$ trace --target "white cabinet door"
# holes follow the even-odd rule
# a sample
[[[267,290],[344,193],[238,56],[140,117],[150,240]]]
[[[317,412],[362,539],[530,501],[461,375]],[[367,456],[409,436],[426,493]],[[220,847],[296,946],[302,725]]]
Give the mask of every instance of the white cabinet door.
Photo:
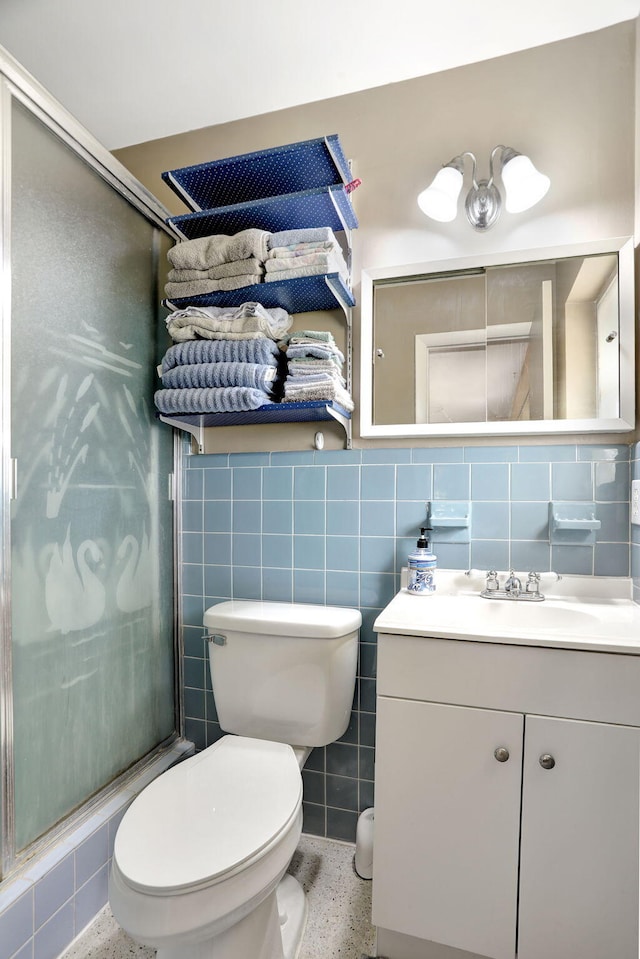
[[[375,925],[497,959],[513,959],[515,953],[523,720],[519,714],[379,697],[377,718],[375,832],[373,892],[373,920]],[[509,758],[501,763],[493,754],[500,748],[508,750]]]
[[[638,959],[639,730],[631,727],[526,716],[522,827],[518,959]],[[539,757],[553,756],[553,768],[544,768]]]

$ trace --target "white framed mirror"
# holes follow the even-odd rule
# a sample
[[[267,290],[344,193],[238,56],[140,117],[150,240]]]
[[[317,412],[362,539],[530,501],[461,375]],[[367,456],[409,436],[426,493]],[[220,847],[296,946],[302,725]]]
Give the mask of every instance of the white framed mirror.
[[[580,244],[362,271],[361,432],[362,437],[411,437],[629,431],[635,427],[633,240],[627,237]]]

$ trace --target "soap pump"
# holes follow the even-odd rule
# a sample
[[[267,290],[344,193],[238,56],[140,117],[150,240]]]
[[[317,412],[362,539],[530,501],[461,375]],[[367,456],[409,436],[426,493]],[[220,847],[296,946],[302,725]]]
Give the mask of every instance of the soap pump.
[[[421,527],[421,534],[417,541],[415,549],[408,554],[408,575],[407,590],[411,593],[418,595],[428,595],[435,592],[434,572],[437,564],[437,557],[429,547],[429,541],[425,534],[431,527]]]

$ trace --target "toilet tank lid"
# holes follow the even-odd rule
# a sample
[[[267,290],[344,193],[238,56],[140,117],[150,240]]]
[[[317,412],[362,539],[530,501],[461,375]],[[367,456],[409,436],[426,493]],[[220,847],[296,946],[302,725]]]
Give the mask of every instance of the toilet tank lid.
[[[233,600],[223,602],[208,608],[204,614],[204,626],[211,630],[231,630],[245,632],[332,639],[347,635],[360,628],[362,620],[359,610],[350,608],[307,604],[255,601]]]

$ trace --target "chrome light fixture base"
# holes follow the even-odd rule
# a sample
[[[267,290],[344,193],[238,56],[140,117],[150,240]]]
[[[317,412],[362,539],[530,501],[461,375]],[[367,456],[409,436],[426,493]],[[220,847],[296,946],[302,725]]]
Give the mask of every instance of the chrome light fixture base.
[[[493,181],[482,179],[472,186],[465,200],[465,211],[469,222],[476,231],[484,231],[490,228],[497,220],[502,210],[502,200],[499,192]]]
[[[489,178],[477,180],[476,175],[477,162],[474,153],[466,151],[455,157],[443,166],[430,186],[419,194],[418,203],[423,212],[431,218],[443,222],[452,221],[456,215],[458,198],[462,188],[465,158],[469,157],[472,164],[472,185],[465,199],[465,212],[470,225],[480,233],[492,227],[501,214],[503,203],[502,196],[495,183],[494,160],[498,165],[497,170],[502,176],[502,184],[506,194],[506,208],[508,212],[522,212],[541,200],[549,189],[550,180],[533,166],[529,158],[510,147],[500,144],[491,151],[489,165]]]

